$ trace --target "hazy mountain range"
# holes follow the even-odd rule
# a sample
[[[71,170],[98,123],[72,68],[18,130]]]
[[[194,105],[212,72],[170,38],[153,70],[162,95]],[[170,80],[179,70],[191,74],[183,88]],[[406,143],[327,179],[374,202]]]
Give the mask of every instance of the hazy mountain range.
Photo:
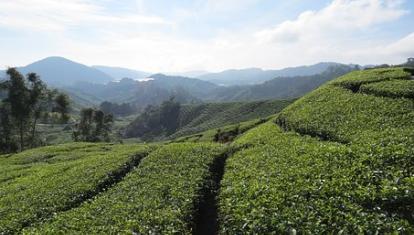
[[[96,65],[91,67],[94,68],[103,72],[110,76],[115,80],[120,80],[124,78],[138,79],[142,79],[147,77],[151,75],[151,73],[135,70],[126,68],[118,67],[113,67]]]
[[[37,73],[49,86],[56,87],[67,92],[78,106],[88,106],[97,105],[103,101],[122,102],[132,103],[139,108],[143,108],[148,105],[156,105],[172,96],[184,103],[195,103],[205,101],[218,101],[222,102],[233,101],[245,101],[271,99],[282,99],[299,97],[326,82],[352,70],[355,66],[328,62],[307,66],[294,67],[278,70],[265,70],[254,68],[250,69],[228,70],[218,73],[207,73],[203,71],[192,71],[187,74],[202,75],[196,78],[191,78],[184,76],[172,76],[161,74],[150,75],[150,73],[126,68],[103,66],[88,66],[60,57],[49,57],[17,69],[25,74],[31,72]],[[5,76],[3,71],[1,77]],[[146,81],[138,81],[143,79]]]
[[[237,69],[228,70],[218,73],[211,73],[203,75],[197,78],[204,80],[212,82],[218,84],[226,86],[237,85],[249,85],[261,83],[272,79],[276,77],[308,76],[318,74],[324,72],[328,68],[332,66],[340,65],[339,63],[329,62],[323,62],[308,66],[303,66],[286,68],[278,70],[263,70],[259,68]]]

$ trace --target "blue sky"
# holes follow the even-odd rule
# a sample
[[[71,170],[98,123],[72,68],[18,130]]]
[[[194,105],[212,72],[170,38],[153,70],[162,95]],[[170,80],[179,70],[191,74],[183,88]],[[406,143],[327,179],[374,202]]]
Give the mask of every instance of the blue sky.
[[[69,0],[65,1],[51,0],[0,0],[0,67],[25,65],[48,56],[62,56],[89,65],[99,64],[125,67],[153,72],[178,72],[194,70],[218,71],[231,68],[259,67],[264,68],[279,68],[326,61],[367,64],[403,62],[406,57],[414,55],[414,0],[291,0],[287,1],[273,0],[178,0],[174,1],[156,0]]]

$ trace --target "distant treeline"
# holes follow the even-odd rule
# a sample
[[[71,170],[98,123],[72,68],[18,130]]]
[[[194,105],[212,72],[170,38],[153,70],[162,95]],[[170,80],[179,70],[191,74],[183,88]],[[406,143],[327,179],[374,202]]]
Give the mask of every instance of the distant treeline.
[[[115,116],[120,116],[122,117],[130,115],[135,113],[139,110],[137,108],[129,103],[125,103],[119,104],[106,101],[100,104],[100,110],[104,112],[106,114],[112,114]]]

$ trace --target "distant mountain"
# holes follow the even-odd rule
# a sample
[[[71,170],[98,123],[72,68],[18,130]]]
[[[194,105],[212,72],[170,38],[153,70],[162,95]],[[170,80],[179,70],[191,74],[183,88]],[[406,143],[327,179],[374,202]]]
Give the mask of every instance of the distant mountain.
[[[103,72],[112,77],[116,80],[120,80],[124,78],[140,79],[145,78],[151,75],[151,73],[144,72],[142,71],[134,70],[126,68],[118,67],[113,67],[96,65],[91,67],[94,68]]]
[[[200,80],[183,77],[174,77],[161,74],[155,74],[157,75],[152,75],[148,81],[139,81],[129,78],[125,78],[117,82],[110,82],[106,84],[96,84],[81,82],[69,87],[64,88],[69,94],[74,96],[73,100],[80,100],[82,97],[82,103],[87,103],[96,104],[97,102],[108,101],[120,103],[126,102],[133,104],[136,108],[141,109],[148,105],[157,105],[173,96],[174,96],[176,100],[182,103],[199,103],[205,97],[218,88],[218,86],[212,83]]]
[[[36,72],[50,86],[54,86],[67,92],[78,106],[95,106],[104,101],[109,101],[119,103],[125,102],[134,104],[139,109],[143,108],[148,105],[156,105],[173,96],[182,103],[197,103],[203,101],[215,102],[246,101],[273,99],[285,99],[299,97],[316,88],[325,82],[351,71],[356,67],[334,63],[321,63],[310,66],[303,66],[278,70],[247,69],[243,70],[228,70],[221,73],[201,75],[201,79],[179,76],[170,76],[162,74],[149,75],[148,73],[122,68],[102,66],[89,67],[60,57],[50,57],[17,69],[23,73]],[[145,77],[148,81],[136,81]],[[0,72],[0,79],[5,74]],[[119,79],[123,77],[130,77],[127,79]],[[223,84],[227,86],[220,86],[216,84]]]
[[[19,67],[18,69],[21,73],[25,74],[30,72],[34,72],[40,75],[41,79],[49,85],[60,87],[65,86],[72,85],[77,82],[85,82],[103,84],[111,81],[114,79],[112,77],[98,70],[76,62],[66,59],[62,57],[49,57],[36,62],[35,62],[24,67]]]
[[[180,76],[185,77],[196,78],[205,75],[209,74],[209,72],[208,71],[200,70],[194,70],[196,71],[191,71],[176,73],[165,73],[166,75],[171,76]]]
[[[283,77],[278,77],[265,82],[261,84],[240,86],[221,87],[211,94],[212,95],[208,98],[213,101],[238,101],[255,100],[278,99],[288,99],[300,97],[309,92],[315,89],[324,83],[347,73],[357,68],[353,66],[343,65],[337,64],[339,65],[332,65],[323,72],[318,74],[305,76]]]
[[[308,66],[291,67],[278,70],[263,70],[259,68],[253,68],[236,70],[236,69],[231,70],[227,70],[219,73],[212,73],[204,75],[197,77],[198,79],[209,81],[219,85],[229,86],[234,85],[249,85],[262,83],[266,81],[270,80],[276,77],[282,77],[305,76],[319,74],[323,72],[331,66],[340,64],[332,62],[324,62]]]

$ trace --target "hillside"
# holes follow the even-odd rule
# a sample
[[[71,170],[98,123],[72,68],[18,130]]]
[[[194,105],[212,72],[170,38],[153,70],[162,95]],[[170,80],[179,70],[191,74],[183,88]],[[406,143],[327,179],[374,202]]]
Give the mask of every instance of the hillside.
[[[150,76],[153,80],[149,81],[149,82],[162,88],[168,90],[178,89],[179,88],[200,99],[204,98],[210,93],[214,90],[218,88],[218,86],[210,82],[204,81],[197,79],[185,77],[177,76],[169,76],[162,74],[155,74]]]
[[[262,125],[239,138],[235,143],[253,145],[253,147],[240,151],[227,160],[221,191],[219,198],[220,210],[223,214],[222,230],[232,233],[249,232],[265,233],[267,231],[292,231],[316,233],[353,233],[357,231],[363,233],[387,233],[396,232],[409,234],[413,232],[413,209],[414,189],[412,172],[414,168],[412,159],[414,146],[413,131],[414,100],[406,98],[394,83],[401,82],[411,88],[413,81],[409,74],[398,68],[354,72],[331,82],[297,101],[282,112],[275,121]],[[391,97],[380,89],[374,88],[378,93],[366,92],[365,87],[378,87],[380,83],[399,94]],[[262,214],[273,215],[262,218]]]
[[[147,119],[148,113],[143,113],[127,126],[125,130],[125,137],[131,138],[132,137],[140,138],[146,140],[167,138],[172,139],[182,136],[189,135],[212,129],[253,119],[260,118],[264,118],[280,111],[292,102],[287,100],[276,100],[272,101],[243,102],[221,103],[209,103],[193,105],[182,105],[180,108],[175,120],[169,122],[177,124],[172,133],[166,133],[165,130],[157,128],[148,128],[153,125],[160,126],[161,124],[150,122],[155,122],[159,119],[160,107],[156,110],[152,111],[153,117]]]
[[[12,155],[0,156],[0,233],[8,234],[22,232],[26,234],[81,233],[188,234],[414,234],[414,135],[413,72],[402,68],[388,68],[352,72],[328,83],[296,101],[268,121],[240,125],[249,127],[247,132],[242,132],[228,144],[213,143],[207,138],[195,141],[181,138],[179,143],[161,143],[132,145],[96,144],[79,143],[40,148]]]
[[[335,66],[342,65],[338,63],[328,62],[323,62],[312,65],[306,66],[302,66],[286,68],[278,70],[264,70],[259,68],[237,69],[226,70],[218,73],[210,73],[196,77],[199,79],[209,81],[219,85],[229,86],[242,85],[250,85],[259,84],[277,77],[288,77],[309,76],[322,73],[330,67]]]

